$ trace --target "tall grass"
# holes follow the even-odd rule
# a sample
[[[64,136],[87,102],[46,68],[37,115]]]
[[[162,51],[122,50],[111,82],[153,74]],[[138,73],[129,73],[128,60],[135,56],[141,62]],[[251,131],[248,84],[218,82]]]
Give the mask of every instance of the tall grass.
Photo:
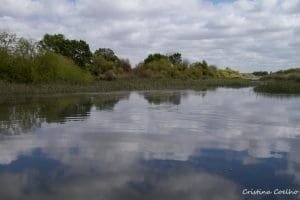
[[[54,83],[24,84],[20,84],[4,82],[0,82],[0,95],[21,95],[28,94],[26,95],[39,94],[54,94],[71,93],[94,92],[128,91],[155,90],[182,90],[186,89],[197,90],[205,90],[214,89],[217,87],[228,87],[235,88],[255,86],[257,83],[249,80],[241,79],[217,79],[195,80],[188,80],[184,81],[179,79],[144,79],[139,78],[135,79],[117,79],[113,81],[106,81],[102,80],[89,83],[82,84],[76,83],[78,84],[64,83],[66,84]]]
[[[26,57],[16,54],[11,53],[4,49],[0,50],[0,79],[5,80],[9,82],[26,83],[39,83],[62,82],[79,83],[91,81],[92,79],[91,75],[84,71],[73,63],[73,61],[60,55],[51,52],[41,53],[33,57]]]
[[[48,53],[43,54],[38,56],[35,60],[34,68],[33,73],[34,74],[33,78],[33,82],[60,82],[58,81],[76,83],[87,82],[91,80],[92,79],[91,75],[84,71],[76,65],[75,65],[73,61],[62,56],[57,54],[48,52]]]
[[[300,84],[299,82],[291,81],[276,81],[272,80],[274,81],[268,81],[261,83],[254,88],[254,91],[260,93],[279,94],[300,94]]]
[[[261,84],[259,84],[256,88],[255,86],[255,91],[260,93],[279,94],[300,94],[300,68],[290,68],[292,69],[278,71],[262,78],[261,79]]]
[[[292,69],[277,71],[279,72],[273,73],[271,74],[262,78],[262,80],[266,80],[281,81],[294,81],[300,83],[300,68],[290,68]]]

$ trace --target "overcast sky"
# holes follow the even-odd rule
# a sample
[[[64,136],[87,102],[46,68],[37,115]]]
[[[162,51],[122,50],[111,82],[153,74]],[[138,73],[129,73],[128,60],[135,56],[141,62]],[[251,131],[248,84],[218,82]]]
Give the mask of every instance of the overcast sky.
[[[182,52],[183,56],[191,61],[206,59],[209,63],[224,67],[229,66],[242,71],[263,70],[273,71],[284,68],[300,66],[300,0],[172,0],[0,0],[0,29],[14,32],[21,36],[29,37],[36,40],[40,39],[45,33],[62,33],[70,38],[86,40],[90,45],[92,50],[102,47],[112,48],[120,57],[129,58],[134,65],[150,53],[157,52],[165,53],[174,52]]]

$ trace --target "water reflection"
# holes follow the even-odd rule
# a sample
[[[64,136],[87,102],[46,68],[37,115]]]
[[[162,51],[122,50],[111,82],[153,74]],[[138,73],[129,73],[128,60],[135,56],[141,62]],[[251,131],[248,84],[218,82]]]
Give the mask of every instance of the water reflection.
[[[89,117],[93,105],[95,105],[98,110],[112,110],[115,104],[122,99],[128,97],[128,94],[123,94],[121,95],[92,95],[94,96],[86,95],[55,96],[53,97],[38,97],[24,98],[26,97],[16,99],[8,98],[1,99],[0,104],[0,131],[2,134],[13,135],[23,133],[33,132],[35,128],[40,127],[42,123],[63,123],[74,120],[84,120]]]
[[[32,116],[35,128],[30,128],[32,134],[24,134],[28,129],[20,130],[18,135],[2,137],[0,141],[0,199],[143,199],[281,199],[296,199],[298,196],[242,196],[241,192],[243,188],[256,189],[300,189],[300,125],[299,98],[281,99],[255,95],[251,89],[220,89],[206,93],[187,91],[160,93],[124,93],[99,95],[95,94],[36,98],[12,101],[0,104],[0,110],[9,112],[1,116],[1,123],[9,121],[12,125],[22,119],[20,111],[26,111],[27,115]],[[7,134],[9,128],[2,126],[1,133]],[[46,109],[53,109],[47,116]]]
[[[124,94],[105,95],[97,96],[93,97],[93,102],[97,110],[113,110],[114,106],[121,100],[125,100],[129,98],[129,93],[122,93]]]
[[[184,95],[180,92],[149,92],[147,93],[143,93],[144,97],[149,103],[150,104],[158,105],[163,104],[167,104],[180,105],[181,100],[181,96]]]

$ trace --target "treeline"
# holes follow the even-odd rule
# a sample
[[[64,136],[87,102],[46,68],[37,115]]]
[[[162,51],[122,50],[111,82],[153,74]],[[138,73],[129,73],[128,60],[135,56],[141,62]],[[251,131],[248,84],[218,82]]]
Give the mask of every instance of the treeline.
[[[98,79],[111,80],[119,78],[157,78],[188,79],[217,78],[230,78],[241,77],[240,72],[229,69],[218,69],[216,66],[210,65],[205,61],[190,63],[182,58],[181,53],[173,53],[166,55],[157,53],[151,54],[133,69],[128,59],[124,59],[117,56],[114,51],[108,48],[100,48],[93,52],[90,49],[89,44],[82,40],[71,40],[60,34],[51,35],[45,34],[41,41],[36,42],[23,38],[19,38],[14,34],[3,32],[0,35],[0,79],[13,82],[33,83],[46,82],[87,82]]]
[[[300,68],[290,68],[292,69],[285,70],[281,70],[274,73],[270,73],[269,75],[263,77],[262,80],[269,80],[286,81],[294,81],[298,83],[300,83]]]
[[[86,71],[77,66],[75,62],[62,54],[56,53],[56,51],[44,49],[40,42],[34,42],[30,40],[22,38],[17,38],[15,34],[4,33],[0,33],[0,79],[12,82],[32,83],[47,82],[86,82],[92,80],[92,76]],[[79,49],[75,53],[81,53]]]

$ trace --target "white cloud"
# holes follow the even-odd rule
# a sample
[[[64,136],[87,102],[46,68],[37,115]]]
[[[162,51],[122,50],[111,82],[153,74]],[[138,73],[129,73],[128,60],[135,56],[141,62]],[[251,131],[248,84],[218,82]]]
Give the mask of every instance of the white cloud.
[[[100,47],[110,47],[123,57],[128,57],[135,63],[142,60],[149,53],[158,51],[164,53],[172,51],[179,51],[190,60],[207,59],[210,63],[222,66],[232,66],[243,71],[262,70],[274,70],[287,67],[300,66],[300,59],[298,55],[300,44],[297,38],[300,27],[300,4],[298,0],[264,0],[260,1],[254,0],[240,0],[224,3],[213,3],[206,0],[175,0],[171,1],[145,0],[130,0],[126,1],[116,0],[112,1],[106,0],[55,0],[51,1],[41,0],[0,0],[0,29],[7,29],[17,33],[22,36],[30,36],[35,39],[40,39],[44,33],[62,33],[69,37],[83,39],[90,43],[93,50]]]

